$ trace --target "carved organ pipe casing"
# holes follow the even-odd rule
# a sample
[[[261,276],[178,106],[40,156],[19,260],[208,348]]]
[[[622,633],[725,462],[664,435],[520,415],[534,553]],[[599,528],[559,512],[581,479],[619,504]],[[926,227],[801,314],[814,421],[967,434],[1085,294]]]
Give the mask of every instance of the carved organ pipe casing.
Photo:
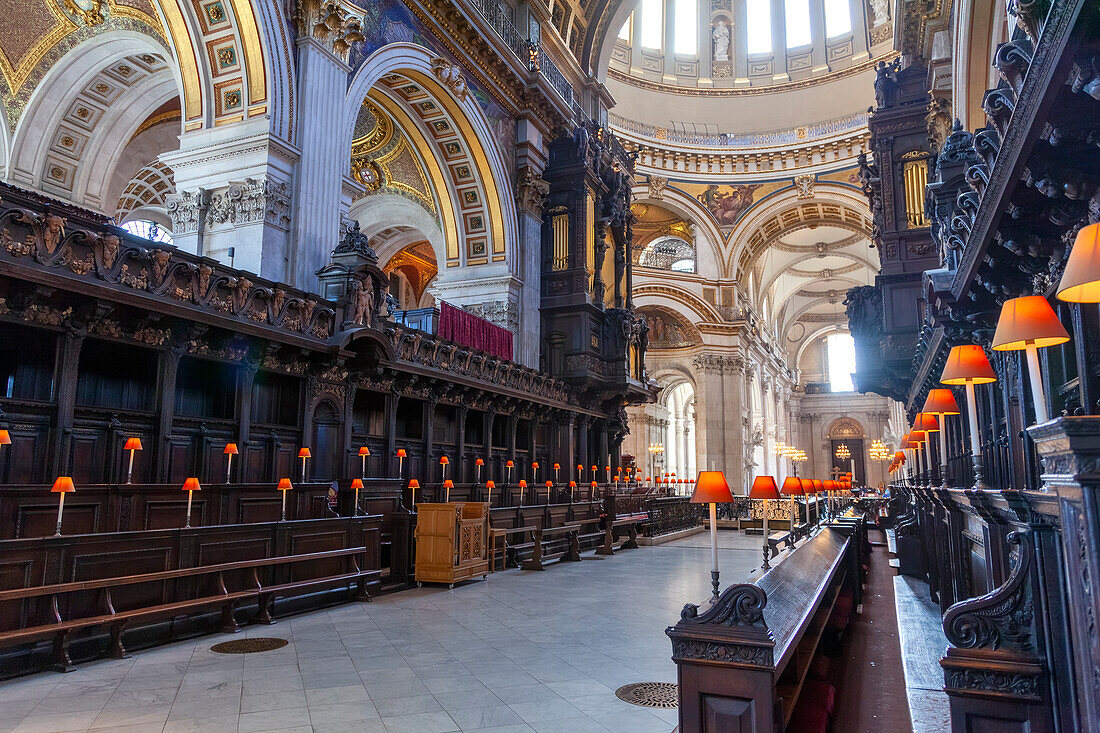
[[[928,226],[924,208],[924,194],[928,176],[927,160],[911,160],[904,163],[903,168],[903,176],[905,192],[905,203],[906,215],[909,226],[915,228]]]

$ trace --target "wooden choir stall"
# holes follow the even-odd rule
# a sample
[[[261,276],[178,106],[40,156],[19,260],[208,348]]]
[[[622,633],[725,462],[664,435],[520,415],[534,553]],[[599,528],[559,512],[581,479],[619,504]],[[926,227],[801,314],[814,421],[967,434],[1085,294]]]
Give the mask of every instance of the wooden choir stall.
[[[489,505],[483,502],[455,502],[451,503],[421,503],[417,505],[415,567],[415,579],[418,585],[427,582],[448,583],[451,587],[456,582],[488,574],[490,568],[488,547]]]

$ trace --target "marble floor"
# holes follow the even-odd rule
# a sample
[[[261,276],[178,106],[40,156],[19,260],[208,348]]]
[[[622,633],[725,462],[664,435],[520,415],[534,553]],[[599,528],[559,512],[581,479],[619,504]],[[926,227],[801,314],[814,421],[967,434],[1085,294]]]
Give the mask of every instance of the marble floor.
[[[545,572],[508,571],[454,587],[426,587],[283,619],[275,626],[245,626],[242,635],[283,637],[291,644],[273,652],[225,656],[209,651],[213,644],[238,636],[218,634],[137,652],[129,659],[86,663],[70,674],[43,673],[0,684],[0,733],[49,733],[68,731],[251,733],[263,731],[393,733],[434,733],[448,731],[668,733],[676,723],[676,711],[634,706],[616,699],[614,689],[631,682],[676,681],[665,628],[676,621],[685,601],[703,601],[709,594],[709,537],[702,533],[661,545],[620,552],[607,559],[586,554],[583,562],[549,566]],[[719,533],[723,585],[748,577],[760,561],[759,540],[731,530]]]

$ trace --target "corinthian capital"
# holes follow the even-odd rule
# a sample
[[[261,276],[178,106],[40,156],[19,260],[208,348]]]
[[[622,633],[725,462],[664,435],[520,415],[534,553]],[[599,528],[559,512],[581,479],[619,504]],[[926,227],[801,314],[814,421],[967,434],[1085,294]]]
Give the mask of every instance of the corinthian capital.
[[[330,0],[296,0],[295,21],[300,35],[314,38],[346,64],[352,45],[365,40],[362,30],[362,19],[357,15],[352,14],[344,4]]]

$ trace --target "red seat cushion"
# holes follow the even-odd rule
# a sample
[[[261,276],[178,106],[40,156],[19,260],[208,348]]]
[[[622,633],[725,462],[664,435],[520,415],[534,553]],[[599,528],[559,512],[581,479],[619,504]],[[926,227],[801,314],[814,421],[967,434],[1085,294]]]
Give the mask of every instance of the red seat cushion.
[[[828,715],[832,716],[835,706],[835,687],[827,681],[810,679],[804,682],[800,698],[799,706],[805,702],[824,709]]]
[[[786,729],[792,733],[827,733],[830,715],[822,708],[811,705],[798,704]]]
[[[811,678],[819,680],[825,680],[829,678],[831,662],[827,657],[821,654],[817,654],[812,661],[808,673]]]

